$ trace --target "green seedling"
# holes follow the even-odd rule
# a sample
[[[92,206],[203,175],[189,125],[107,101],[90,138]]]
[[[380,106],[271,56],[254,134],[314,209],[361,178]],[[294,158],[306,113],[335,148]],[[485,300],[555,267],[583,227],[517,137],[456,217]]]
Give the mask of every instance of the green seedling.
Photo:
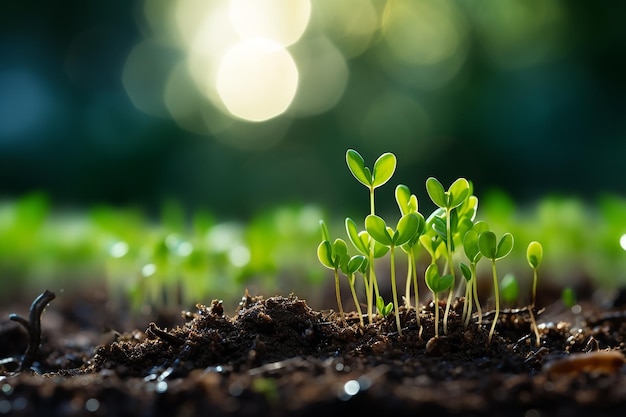
[[[393,303],[391,302],[385,305],[385,304],[384,300],[382,296],[378,296],[376,300],[376,307],[378,311],[382,317],[386,317],[390,314],[393,309]]]
[[[429,196],[434,203],[444,211],[445,225],[442,218],[437,216],[433,217],[435,232],[439,233],[446,243],[446,250],[447,262],[452,279],[452,284],[448,295],[444,317],[444,333],[447,334],[447,321],[451,304],[455,283],[455,269],[452,260],[454,248],[453,243],[453,234],[452,225],[456,226],[457,220],[452,224],[453,210],[462,205],[469,196],[470,192],[470,184],[466,179],[460,178],[453,182],[446,192],[443,186],[435,177],[429,177],[426,182],[426,188]]]
[[[359,318],[361,327],[365,326],[364,325],[363,316],[358,299],[355,288],[355,282],[356,278],[355,275],[357,271],[364,272],[367,268],[367,258],[362,255],[353,255],[348,261],[343,263],[341,267],[343,272],[348,278],[350,288],[353,299]]]
[[[345,316],[341,300],[339,276],[339,271],[346,260],[348,256],[347,251],[347,246],[344,240],[338,238],[332,243],[327,239],[325,239],[319,244],[317,252],[319,261],[326,267],[334,271],[336,297],[341,321],[345,323]],[[322,221],[320,221],[323,232],[322,233],[324,237],[328,236],[326,228]]]
[[[419,222],[418,229],[414,237],[401,247],[407,254],[407,272],[405,292],[405,304],[408,311],[411,307],[411,295],[410,290],[412,281],[414,287],[416,316],[418,326],[420,326],[419,305],[419,287],[417,277],[417,265],[416,250],[419,243],[419,237],[423,234],[425,227],[425,222],[424,218],[418,211],[418,201],[416,196],[412,194],[407,186],[401,184],[396,187],[395,193],[396,201],[403,216],[414,212],[418,217]]]
[[[528,246],[526,256],[529,264],[533,270],[532,302],[529,309],[532,327],[536,337],[536,346],[540,347],[540,337],[538,327],[534,315],[534,309],[536,305],[536,292],[538,276],[538,268],[543,258],[543,249],[541,244],[536,241],[532,241]]]
[[[394,154],[390,153],[385,153],[378,157],[374,164],[373,169],[366,167],[362,156],[356,151],[352,149],[348,149],[346,153],[346,162],[351,173],[357,180],[368,188],[370,204],[370,215],[375,215],[375,207],[374,190],[388,182],[395,172],[397,162]],[[376,248],[373,240],[369,242],[368,253],[368,261],[369,265],[368,280],[369,296],[371,300],[373,291],[375,291],[378,299],[378,286],[376,280],[374,263]],[[373,318],[373,313],[371,310],[371,304],[368,299],[368,315],[371,324]]]
[[[466,280],[466,301],[463,312],[465,317],[464,322],[465,327],[467,327],[471,318],[473,306],[475,302],[478,315],[478,324],[482,324],[482,311],[477,292],[477,280],[476,268],[478,262],[482,257],[478,244],[478,238],[479,234],[489,229],[486,223],[480,221],[473,224],[471,229],[466,232],[463,239],[463,247],[465,254],[469,261],[469,266],[460,263],[461,270]]]
[[[408,213],[399,220],[395,231],[387,226],[384,220],[378,216],[374,215],[370,215],[366,217],[365,222],[366,229],[369,234],[374,240],[383,245],[389,247],[391,275],[391,282],[397,329],[399,334],[402,334],[400,319],[396,284],[395,265],[395,248],[405,244],[415,237],[420,226],[419,216],[414,213]]]
[[[448,289],[453,284],[453,279],[452,275],[448,274],[440,276],[437,264],[431,263],[428,267],[425,273],[425,280],[426,284],[432,293],[435,312],[435,337],[438,337],[439,333],[439,315],[438,294]]]
[[[497,239],[495,234],[488,230],[481,233],[478,238],[478,244],[481,254],[486,258],[492,260],[492,273],[494,285],[495,307],[495,313],[489,335],[488,340],[491,342],[499,314],[500,307],[499,288],[496,267],[496,261],[508,255],[512,250],[514,243],[513,236],[509,233],[505,233],[499,241]]]
[[[358,252],[366,257],[368,266],[373,264],[375,258],[379,258],[385,255],[389,250],[389,248],[375,241],[365,230],[359,231],[355,222],[350,218],[346,218],[345,223],[346,231],[349,239]],[[365,283],[365,287],[367,302],[368,319],[370,324],[373,322],[373,316],[374,299],[378,304],[379,292],[378,286],[373,269],[369,268],[366,274],[363,275]]]

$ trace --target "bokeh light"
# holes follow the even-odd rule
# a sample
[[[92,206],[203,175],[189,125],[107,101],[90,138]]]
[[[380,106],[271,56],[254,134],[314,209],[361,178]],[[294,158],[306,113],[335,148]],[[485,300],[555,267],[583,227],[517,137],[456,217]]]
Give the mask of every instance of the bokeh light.
[[[235,116],[252,121],[263,121],[281,114],[287,109],[295,95],[298,82],[298,70],[290,54],[280,45],[263,38],[250,38],[233,47],[222,60],[217,77],[217,88],[221,98],[228,109]]]

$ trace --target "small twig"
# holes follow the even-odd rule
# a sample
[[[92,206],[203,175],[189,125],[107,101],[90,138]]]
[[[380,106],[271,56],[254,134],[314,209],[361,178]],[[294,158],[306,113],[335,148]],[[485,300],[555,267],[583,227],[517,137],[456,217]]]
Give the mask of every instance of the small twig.
[[[173,346],[180,346],[184,344],[184,340],[177,337],[160,329],[154,322],[149,323],[149,328],[147,333],[151,333],[155,336],[159,338]]]
[[[52,292],[47,290],[38,296],[33,302],[30,307],[28,320],[16,314],[11,314],[9,317],[10,320],[18,322],[27,330],[29,337],[28,345],[19,368],[19,371],[23,371],[30,368],[34,361],[40,346],[41,340],[41,315],[48,304],[55,298],[55,294]]]

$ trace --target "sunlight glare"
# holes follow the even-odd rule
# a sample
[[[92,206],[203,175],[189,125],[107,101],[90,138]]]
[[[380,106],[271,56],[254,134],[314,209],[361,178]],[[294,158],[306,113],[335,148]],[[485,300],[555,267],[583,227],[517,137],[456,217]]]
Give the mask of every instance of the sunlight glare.
[[[294,61],[288,51],[278,44],[262,38],[251,38],[241,42],[230,50],[221,61],[217,76],[217,90],[224,104],[232,114],[246,120],[260,122],[280,115],[289,107],[296,93],[298,82],[298,71]]]

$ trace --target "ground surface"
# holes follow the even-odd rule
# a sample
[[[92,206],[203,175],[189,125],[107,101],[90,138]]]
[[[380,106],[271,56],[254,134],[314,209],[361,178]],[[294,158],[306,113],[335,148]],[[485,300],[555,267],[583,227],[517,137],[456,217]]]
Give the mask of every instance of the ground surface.
[[[17,322],[7,320],[10,312],[27,317],[29,301],[3,307],[0,329],[0,364],[0,415],[186,416],[197,415],[253,416],[268,415],[318,416],[325,414],[399,415],[408,412],[433,413],[428,415],[584,416],[623,415],[626,410],[626,369],[621,352],[625,349],[626,315],[620,308],[599,310],[588,306],[577,316],[562,308],[548,308],[538,316],[541,327],[541,346],[537,347],[530,328],[528,309],[501,313],[496,333],[491,343],[486,342],[493,312],[485,313],[481,327],[476,324],[476,317],[466,329],[459,320],[463,302],[457,302],[450,318],[448,333],[434,340],[433,303],[420,310],[418,326],[414,309],[401,309],[402,335],[398,334],[393,316],[360,327],[357,315],[350,313],[344,325],[333,312],[312,310],[305,301],[294,296],[262,298],[245,296],[234,314],[228,315],[219,301],[181,315],[151,313],[143,327],[123,332],[115,331],[129,321],[104,310],[104,299],[57,297],[42,315],[43,341],[31,370],[16,372],[28,342],[26,332]]]

